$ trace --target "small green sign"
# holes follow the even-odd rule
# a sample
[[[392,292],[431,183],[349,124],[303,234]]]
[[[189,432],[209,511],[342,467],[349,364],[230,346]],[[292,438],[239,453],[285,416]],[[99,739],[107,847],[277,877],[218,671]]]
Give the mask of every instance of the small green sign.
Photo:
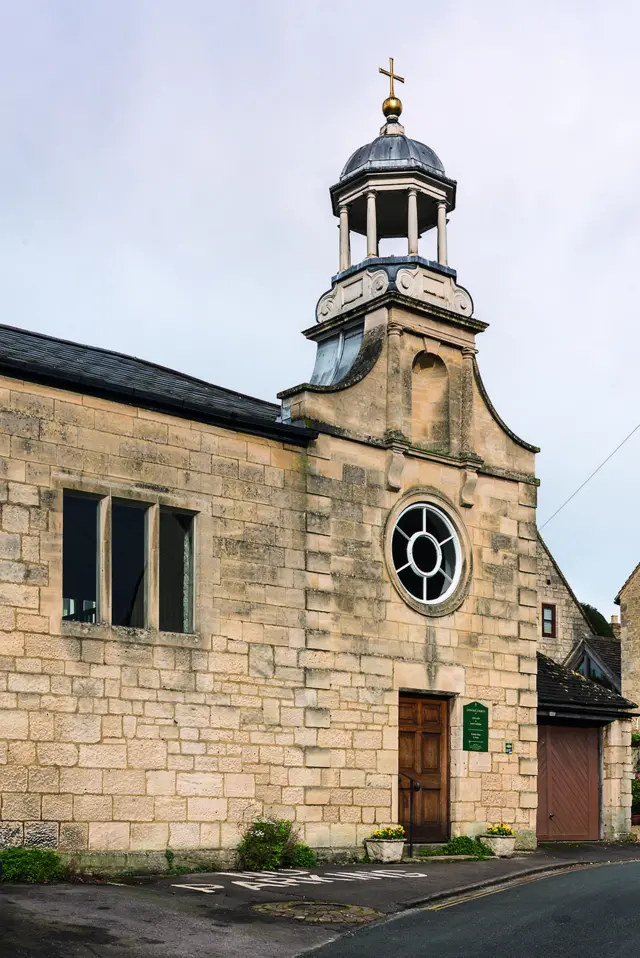
[[[463,706],[463,749],[469,751],[488,752],[488,708],[477,701]]]
[[[513,743],[511,742],[505,742],[505,753],[508,754],[512,754],[513,752]]]

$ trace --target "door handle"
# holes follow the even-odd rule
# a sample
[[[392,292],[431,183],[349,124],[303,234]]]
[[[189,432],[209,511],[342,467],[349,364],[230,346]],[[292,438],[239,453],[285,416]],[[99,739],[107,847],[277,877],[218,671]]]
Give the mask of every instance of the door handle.
[[[549,819],[552,819],[554,817],[554,813],[550,813],[549,815]]]

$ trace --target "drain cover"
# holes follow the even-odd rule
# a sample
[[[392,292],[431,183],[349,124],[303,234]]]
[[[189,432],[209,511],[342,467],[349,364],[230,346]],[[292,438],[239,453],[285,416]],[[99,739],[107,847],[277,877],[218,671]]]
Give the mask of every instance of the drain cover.
[[[358,924],[370,922],[382,917],[383,914],[367,907],[345,904],[318,902],[291,901],[266,903],[255,905],[253,910],[266,916],[281,918],[290,918],[309,923],[343,924],[349,923]]]

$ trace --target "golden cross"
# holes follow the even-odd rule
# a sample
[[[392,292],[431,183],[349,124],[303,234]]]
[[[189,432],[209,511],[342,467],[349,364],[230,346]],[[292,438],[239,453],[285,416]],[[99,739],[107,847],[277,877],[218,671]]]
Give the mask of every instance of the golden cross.
[[[390,67],[388,71],[380,67],[378,72],[389,77],[390,81],[390,96],[391,98],[395,97],[394,86],[394,80],[404,83],[404,79],[394,73],[394,58],[389,58]]]

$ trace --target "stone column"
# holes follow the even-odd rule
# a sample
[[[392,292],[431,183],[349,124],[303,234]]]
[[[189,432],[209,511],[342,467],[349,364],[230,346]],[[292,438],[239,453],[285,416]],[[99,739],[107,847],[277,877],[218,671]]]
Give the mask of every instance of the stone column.
[[[408,192],[408,255],[418,255],[418,221],[417,198],[417,190],[412,188]]]
[[[445,201],[439,201],[437,209],[437,251],[438,263],[442,265],[448,265],[447,261],[448,257],[447,242],[447,221],[446,216],[447,210]]]
[[[473,347],[463,347],[462,352],[463,363],[461,389],[461,453],[463,457],[473,453],[473,389],[474,371],[473,364],[476,351]]]
[[[376,205],[376,194],[374,190],[367,191],[367,257],[378,257],[378,252],[377,226]]]
[[[351,264],[350,247],[349,220],[348,207],[345,203],[339,206],[339,217],[340,249],[339,266],[340,272],[348,269]]]

